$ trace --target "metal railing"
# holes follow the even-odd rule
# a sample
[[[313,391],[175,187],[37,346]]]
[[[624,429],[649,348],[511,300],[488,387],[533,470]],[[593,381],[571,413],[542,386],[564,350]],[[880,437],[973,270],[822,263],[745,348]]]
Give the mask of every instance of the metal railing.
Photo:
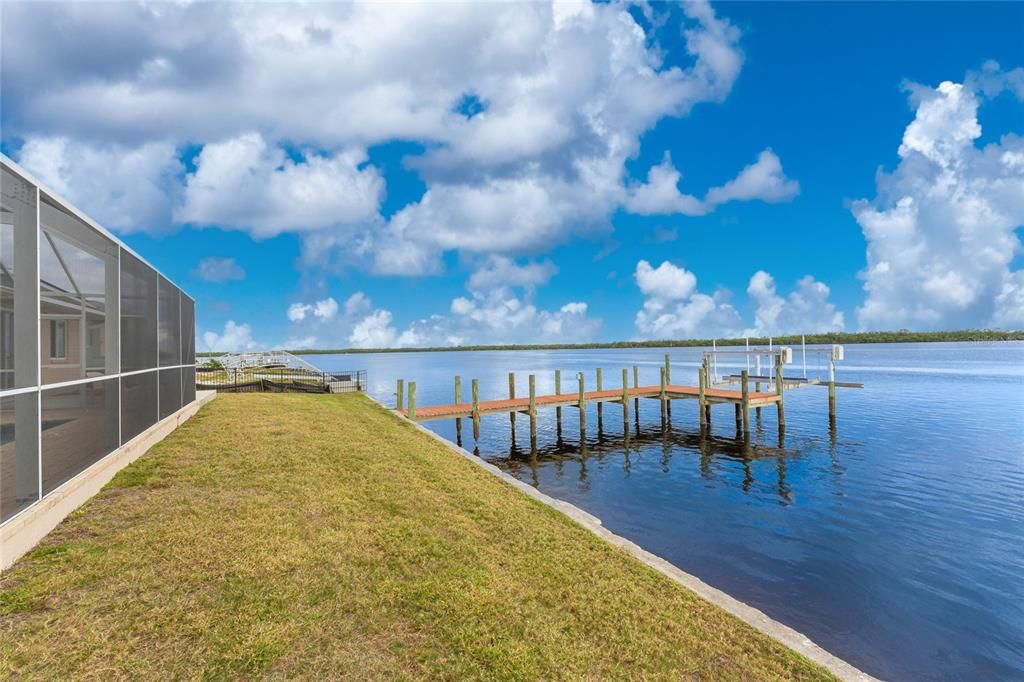
[[[198,366],[196,370],[196,390],[215,390],[221,392],[295,392],[318,393],[338,393],[361,392],[366,390],[366,370],[323,372],[317,372],[291,367],[258,367],[238,368],[206,367]]]

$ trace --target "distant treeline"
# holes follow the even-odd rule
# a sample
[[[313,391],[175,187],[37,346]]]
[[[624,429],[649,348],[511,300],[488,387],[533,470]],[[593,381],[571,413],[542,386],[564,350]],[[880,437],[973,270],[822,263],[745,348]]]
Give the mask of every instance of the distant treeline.
[[[562,344],[517,344],[365,349],[359,348],[324,349],[300,349],[289,351],[298,354],[343,354],[458,351],[611,349],[618,348],[659,348],[711,346],[713,339],[696,339],[635,341],[623,341],[600,343]],[[967,330],[928,332],[916,332],[902,330],[875,332],[838,332],[804,335],[808,344],[908,343],[923,342],[968,342],[1024,340],[1024,331]],[[742,346],[749,340],[750,345],[767,345],[769,337],[750,337],[746,338],[714,339],[718,346]],[[772,336],[773,343],[777,345],[798,345],[801,341],[801,335]],[[217,356],[221,353],[198,353],[203,357]]]

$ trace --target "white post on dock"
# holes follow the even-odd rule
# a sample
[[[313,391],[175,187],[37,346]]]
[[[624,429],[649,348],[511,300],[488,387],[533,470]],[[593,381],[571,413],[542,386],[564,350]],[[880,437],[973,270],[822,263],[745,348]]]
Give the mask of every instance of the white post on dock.
[[[803,364],[803,375],[804,379],[807,379],[807,370],[806,351],[806,347],[805,336],[801,335],[802,354]]]
[[[718,384],[718,343],[715,339],[711,339],[711,348],[712,354],[711,358],[712,370],[712,384]]]
[[[750,358],[749,354],[750,350],[749,337],[745,337],[745,348],[746,354],[745,353],[746,364],[746,368],[749,375],[750,369]]]

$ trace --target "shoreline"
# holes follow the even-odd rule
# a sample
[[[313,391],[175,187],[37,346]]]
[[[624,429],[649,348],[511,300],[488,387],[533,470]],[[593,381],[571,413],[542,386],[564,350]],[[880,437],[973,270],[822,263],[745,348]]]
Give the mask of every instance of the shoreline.
[[[594,350],[628,348],[679,348],[721,346],[767,345],[770,339],[776,345],[800,345],[802,335],[783,335],[774,337],[724,338],[601,342],[569,344],[489,344],[458,346],[379,348],[295,349],[283,349],[295,355],[319,355],[393,353],[548,350]],[[837,344],[855,345],[859,344],[938,343],[961,342],[966,343],[1024,341],[1024,330],[1014,331],[980,330],[957,330],[932,332],[847,332],[808,334],[802,337],[808,345]],[[219,357],[223,352],[206,351],[197,353],[197,357]]]

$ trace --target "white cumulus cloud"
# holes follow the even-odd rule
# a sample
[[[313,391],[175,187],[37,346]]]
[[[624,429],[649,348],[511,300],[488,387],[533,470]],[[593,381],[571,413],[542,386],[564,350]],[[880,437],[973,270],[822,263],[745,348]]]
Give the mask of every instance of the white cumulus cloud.
[[[331,155],[321,155],[309,152],[298,162],[287,157],[283,149],[269,147],[259,133],[249,133],[221,142],[206,144],[196,160],[196,171],[188,175],[184,190],[184,203],[175,216],[180,222],[243,229],[258,237],[270,237],[285,231],[309,231],[371,219],[376,216],[384,190],[384,180],[373,166],[362,167],[367,159],[365,151],[358,149],[343,150]]]
[[[692,272],[666,261],[654,269],[647,260],[640,260],[634,272],[634,279],[645,298],[642,308],[636,315],[635,322],[637,334],[640,338],[657,339],[685,338],[698,336],[704,338],[736,335],[741,327],[739,315],[723,294],[712,296],[697,291],[697,278]]]
[[[260,349],[264,347],[253,339],[251,326],[246,323],[237,323],[233,320],[228,320],[225,324],[223,331],[219,333],[212,331],[205,331],[202,335],[202,346],[204,350],[216,352],[236,352]]]
[[[755,273],[750,279],[747,292],[754,307],[754,325],[745,331],[744,335],[761,336],[838,331],[844,329],[844,315],[829,300],[830,290],[828,286],[808,275],[799,280],[795,290],[784,298],[778,294],[774,278],[768,273],[762,270]]]
[[[629,187],[624,207],[631,212],[643,215],[670,214],[680,214],[692,216],[703,215],[713,211],[718,205],[732,201],[747,201],[758,200],[771,203],[789,201],[799,193],[799,183],[786,177],[779,159],[770,149],[765,149],[759,155],[756,161],[742,169],[737,176],[723,185],[709,189],[703,199],[682,192],[679,187],[682,175],[674,166],[667,151],[662,162],[649,170],[646,183],[638,183]]]
[[[968,74],[967,82],[979,90],[947,80],[934,88],[909,85],[910,100],[916,108],[914,120],[908,125],[898,149],[900,162],[893,172],[877,174],[878,195],[873,201],[859,200],[851,206],[867,241],[867,266],[862,274],[866,296],[856,315],[862,329],[922,328],[933,329],[984,326],[1021,327],[1020,270],[1011,270],[1011,263],[1022,247],[1017,231],[1024,223],[1024,139],[1012,133],[981,148],[976,144],[981,132],[977,111],[986,93],[993,94],[1021,79],[1022,69],[1005,74],[990,62],[981,74]]]

